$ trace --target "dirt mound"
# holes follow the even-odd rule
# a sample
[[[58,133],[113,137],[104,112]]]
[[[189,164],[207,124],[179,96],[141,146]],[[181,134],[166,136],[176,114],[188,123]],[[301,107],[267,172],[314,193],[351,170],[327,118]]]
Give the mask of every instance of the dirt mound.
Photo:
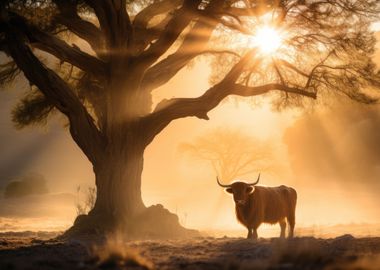
[[[170,212],[166,209],[160,204],[147,207],[146,211],[136,218],[136,223],[132,224],[131,234],[131,238],[138,237],[136,238],[151,239],[159,239],[188,238],[193,237],[200,236],[199,232],[195,230],[187,229],[180,225],[178,216]]]
[[[141,239],[181,239],[200,236],[198,231],[185,228],[180,224],[178,216],[165,209],[160,203],[146,208],[140,215],[136,216],[133,220],[129,220],[125,225],[116,227],[116,228],[105,220],[104,216],[89,215],[81,215],[76,218],[74,225],[63,234],[60,238],[63,239],[79,239],[91,237],[102,237],[115,232],[127,239]]]

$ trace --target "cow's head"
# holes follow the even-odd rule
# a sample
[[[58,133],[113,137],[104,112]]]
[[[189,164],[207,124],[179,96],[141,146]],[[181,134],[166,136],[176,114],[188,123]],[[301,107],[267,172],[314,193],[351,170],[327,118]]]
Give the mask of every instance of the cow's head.
[[[243,205],[247,202],[249,195],[253,192],[254,188],[255,185],[259,183],[260,177],[260,173],[259,175],[256,182],[255,183],[235,182],[229,185],[225,185],[220,183],[220,182],[217,176],[217,181],[218,185],[224,188],[229,193],[233,194],[233,196],[235,203],[239,205]]]

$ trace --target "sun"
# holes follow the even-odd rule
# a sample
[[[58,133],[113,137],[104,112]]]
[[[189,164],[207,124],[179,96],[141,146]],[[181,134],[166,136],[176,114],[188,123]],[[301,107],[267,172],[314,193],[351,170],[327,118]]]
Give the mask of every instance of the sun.
[[[258,48],[262,53],[267,55],[272,54],[273,54],[281,47],[283,38],[282,37],[281,33],[276,29],[272,27],[268,26],[262,26],[257,30],[255,34],[252,38],[252,45]]]

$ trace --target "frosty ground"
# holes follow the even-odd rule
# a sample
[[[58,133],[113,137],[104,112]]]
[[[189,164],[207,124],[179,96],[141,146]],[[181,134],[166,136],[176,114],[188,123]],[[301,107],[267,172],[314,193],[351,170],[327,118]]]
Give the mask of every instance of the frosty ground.
[[[111,237],[105,241],[74,240],[66,241],[54,239],[56,233],[22,233],[0,233],[0,269],[4,270],[9,269],[195,269],[316,269],[380,269],[380,237],[368,237],[356,238],[350,235],[345,235],[333,238],[297,237],[290,240],[285,240],[277,238],[262,238],[257,241],[240,238],[222,237],[218,238],[205,236],[190,239],[176,240],[160,240],[126,241]]]

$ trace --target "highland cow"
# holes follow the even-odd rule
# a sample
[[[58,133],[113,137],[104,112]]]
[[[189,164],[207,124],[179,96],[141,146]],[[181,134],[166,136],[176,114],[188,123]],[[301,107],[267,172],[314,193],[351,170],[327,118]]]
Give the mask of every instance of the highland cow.
[[[257,239],[258,235],[257,232],[258,227],[263,223],[275,224],[279,223],[281,230],[280,237],[285,237],[285,233],[287,222],[289,226],[288,238],[292,238],[294,234],[295,220],[295,214],[297,195],[295,189],[283,185],[276,187],[270,187],[256,186],[260,179],[260,173],[257,180],[255,183],[247,183],[237,181],[229,185],[225,185],[221,184],[217,176],[217,182],[221,187],[226,188],[226,191],[232,194],[235,203],[236,215],[239,222],[248,229],[248,233],[247,238],[252,238]]]

